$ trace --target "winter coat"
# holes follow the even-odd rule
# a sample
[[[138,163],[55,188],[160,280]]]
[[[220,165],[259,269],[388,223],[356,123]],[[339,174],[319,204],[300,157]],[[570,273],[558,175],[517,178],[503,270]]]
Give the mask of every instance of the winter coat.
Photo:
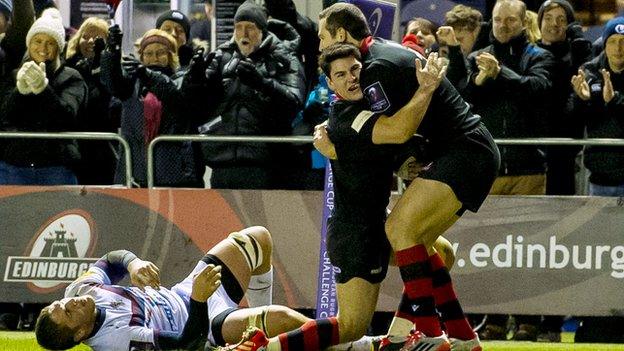
[[[147,155],[146,124],[144,114],[144,99],[150,91],[162,104],[161,120],[158,126],[157,135],[178,134],[196,134],[195,130],[191,127],[191,123],[181,116],[188,112],[184,103],[179,86],[182,80],[182,75],[169,72],[160,72],[150,69],[146,69],[145,77],[140,79],[135,76],[129,75],[122,71],[120,54],[106,51],[102,55],[101,74],[102,82],[113,95],[122,101],[122,110],[120,127],[122,136],[127,140],[130,145],[132,160],[132,170],[134,181],[141,186],[147,186]],[[184,187],[203,187],[202,175],[203,169],[196,160],[196,154],[190,142],[163,142],[155,146],[154,153],[154,182],[155,186]],[[115,175],[115,183],[125,183],[125,158],[122,148],[120,154]]]
[[[216,72],[219,77],[216,82],[217,86],[207,90],[203,89],[190,94],[197,105],[209,113],[209,122],[202,128],[205,133],[216,135],[282,136],[291,134],[292,130],[291,123],[303,104],[305,90],[302,67],[299,62],[283,45],[276,36],[266,31],[266,36],[258,49],[248,57],[264,78],[260,89],[255,89],[242,82],[235,71],[239,61],[245,59],[239,52],[236,44],[233,40],[220,46],[216,52],[215,58],[212,62],[210,70]],[[203,147],[205,160],[211,167],[230,166],[272,166],[283,160],[285,150],[290,149],[286,145],[259,143],[205,143]],[[212,103],[205,103],[208,98]]]
[[[624,139],[624,73],[615,73],[610,69],[605,52],[583,66],[591,93],[590,100],[584,101],[574,94],[573,98],[574,110],[584,121],[588,138],[611,138]],[[623,147],[587,146],[584,151],[584,164],[591,171],[590,182],[601,185],[612,186],[624,184],[624,151]],[[609,72],[615,93],[614,97],[609,103],[605,103],[603,96],[603,80],[600,69],[605,69]]]
[[[77,131],[81,128],[78,119],[86,103],[87,95],[87,87],[81,75],[75,70],[68,67],[62,66],[53,72],[49,66],[47,70],[48,85],[39,95],[31,94],[23,95],[15,88],[10,92],[3,102],[0,112],[0,130],[5,131],[34,132],[66,132]],[[55,166],[72,166],[81,158],[77,144],[74,140],[7,139],[4,144],[0,159],[15,166],[21,167],[28,166],[42,167]]]
[[[550,96],[552,87],[551,76],[555,62],[551,53],[528,42],[523,33],[503,45],[492,37],[492,45],[469,54],[470,76],[467,88],[462,95],[474,106],[474,112],[481,116],[485,125],[495,138],[531,138],[547,136],[548,130],[547,115],[548,110],[546,104]],[[501,164],[500,175],[523,175],[544,173],[545,169],[543,153],[536,146],[514,147],[501,147]],[[479,87],[473,82],[478,73],[476,58],[483,51],[495,56],[501,68],[499,75],[494,79],[488,79]]]
[[[4,97],[12,91],[15,87],[15,80],[11,73],[21,65],[23,59],[27,49],[26,44],[26,35],[34,21],[34,11],[31,0],[13,0],[13,17],[11,25],[0,42],[0,102],[4,101]]]

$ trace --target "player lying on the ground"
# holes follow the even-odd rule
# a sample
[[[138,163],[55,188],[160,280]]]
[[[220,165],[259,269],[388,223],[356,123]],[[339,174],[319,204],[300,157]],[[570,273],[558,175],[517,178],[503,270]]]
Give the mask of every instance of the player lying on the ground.
[[[64,299],[54,302],[42,310],[36,325],[36,337],[41,346],[51,349],[67,349],[82,342],[96,350],[185,349],[202,346],[205,339],[212,345],[222,345],[238,341],[250,322],[271,336],[301,326],[309,319],[287,307],[279,306],[257,307],[271,304],[272,284],[272,267],[271,263],[272,243],[270,233],[264,227],[251,227],[232,234],[212,248],[197,264],[191,273],[182,281],[170,289],[160,286],[159,270],[153,263],[139,259],[127,250],[112,251],[101,259],[83,275],[66,288]],[[128,272],[134,287],[115,286]],[[239,309],[238,305],[246,291],[250,308]]]

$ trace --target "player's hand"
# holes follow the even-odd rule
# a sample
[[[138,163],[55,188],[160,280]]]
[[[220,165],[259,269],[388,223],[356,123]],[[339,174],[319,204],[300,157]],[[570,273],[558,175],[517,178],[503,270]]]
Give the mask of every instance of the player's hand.
[[[130,274],[131,283],[136,286],[142,290],[146,287],[149,286],[155,289],[160,289],[160,276],[159,269],[156,265],[149,261],[145,261],[138,258],[135,258],[128,266],[128,270]]]
[[[221,266],[216,266],[212,264],[209,264],[199,273],[194,277],[191,296],[192,299],[199,302],[204,302],[217,290],[221,283]]]
[[[601,69],[601,73],[603,78],[604,85],[603,86],[603,98],[605,102],[605,103],[609,103],[614,97],[615,96],[615,92],[613,86],[610,76],[610,72],[609,72],[605,69]]]
[[[438,87],[445,75],[448,65],[442,58],[438,57],[438,53],[434,52],[428,56],[424,68],[420,59],[415,59],[416,69],[416,75],[419,85],[419,90],[423,90],[428,93],[433,93]]]
[[[327,126],[327,121],[315,126],[314,134],[313,139],[313,144],[316,149],[324,156],[330,159],[336,159],[337,157],[334,144],[332,142],[329,138],[326,128]]]
[[[456,46],[460,45],[459,41],[457,40],[453,27],[449,26],[442,26],[437,30],[436,34],[438,41],[441,46],[445,45],[452,46]]]
[[[591,96],[590,93],[590,88],[587,82],[585,74],[583,70],[579,68],[578,74],[573,76],[571,80],[571,83],[574,91],[577,95],[581,99],[585,101],[589,100]]]
[[[424,169],[426,165],[422,163],[412,156],[407,159],[400,167],[396,172],[398,177],[405,180],[411,181],[418,177],[419,173]]]

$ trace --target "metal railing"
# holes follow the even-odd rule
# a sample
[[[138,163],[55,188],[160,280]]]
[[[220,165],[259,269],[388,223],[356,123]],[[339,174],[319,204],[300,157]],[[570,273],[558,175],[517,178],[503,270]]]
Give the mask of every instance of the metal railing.
[[[125,169],[126,179],[126,187],[131,188],[133,180],[132,176],[131,153],[129,144],[124,138],[117,134],[113,133],[87,132],[66,132],[58,133],[36,132],[0,132],[0,139],[14,139],[18,138],[35,139],[57,139],[88,140],[114,140],[119,142],[124,149],[124,153],[126,165]]]
[[[252,142],[283,143],[312,143],[313,139],[312,136],[290,136],[286,137],[266,136],[213,136],[201,135],[172,135],[160,136],[152,140],[148,146],[147,155],[147,180],[148,188],[154,188],[153,150],[156,144],[160,142],[178,142],[185,141],[208,142],[233,142],[237,143]],[[624,139],[593,138],[589,139],[555,138],[536,138],[532,139],[494,139],[497,145],[513,146],[516,145],[537,145],[576,146],[624,146]]]
[[[148,188],[154,188],[154,161],[153,154],[155,145],[159,142],[165,141],[170,142],[195,141],[198,142],[229,142],[236,143],[257,142],[280,143],[293,143],[297,144],[306,143],[311,143],[313,140],[312,136],[239,136],[214,136],[200,134],[196,135],[169,135],[159,136],[153,139],[148,146],[147,155],[147,180]]]

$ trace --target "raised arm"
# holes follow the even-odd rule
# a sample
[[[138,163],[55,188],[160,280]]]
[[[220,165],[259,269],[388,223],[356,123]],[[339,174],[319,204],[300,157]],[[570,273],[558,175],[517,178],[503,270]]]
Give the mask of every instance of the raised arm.
[[[436,53],[430,54],[424,67],[419,59],[416,59],[416,77],[420,85],[409,102],[391,116],[381,116],[375,123],[373,130],[372,140],[374,144],[402,144],[411,138],[416,132],[422,121],[431,101],[434,92],[444,78],[447,68],[447,64],[440,59]]]

